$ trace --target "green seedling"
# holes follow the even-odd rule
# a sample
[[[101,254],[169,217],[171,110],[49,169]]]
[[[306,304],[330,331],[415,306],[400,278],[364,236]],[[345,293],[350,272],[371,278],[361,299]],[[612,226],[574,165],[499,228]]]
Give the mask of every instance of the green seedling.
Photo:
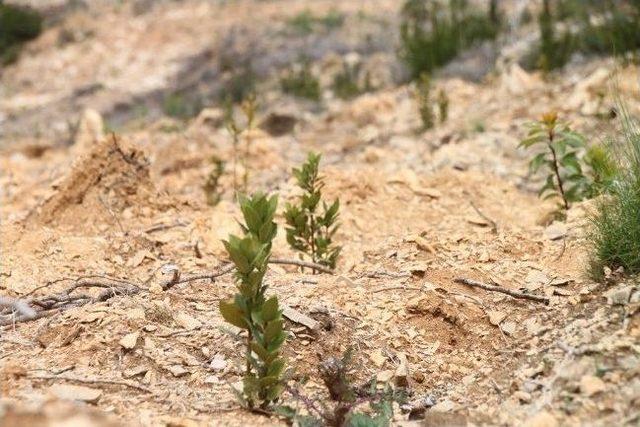
[[[247,336],[245,350],[246,367],[243,380],[243,389],[239,397],[250,408],[267,408],[277,401],[283,389],[283,381],[282,376],[286,361],[281,357],[281,348],[287,336],[283,326],[282,312],[276,296],[266,297],[268,286],[263,282],[271,254],[272,242],[277,232],[277,226],[273,220],[277,206],[277,196],[268,197],[258,192],[250,197],[240,196],[239,200],[245,223],[241,225],[244,234],[242,238],[231,234],[228,240],[223,241],[226,250],[235,267],[235,279],[237,290],[233,300],[220,302],[220,312],[227,322],[246,331]]]
[[[286,225],[287,241],[293,249],[309,257],[314,262],[334,268],[342,247],[334,245],[333,238],[338,228],[337,220],[339,215],[339,199],[335,200],[331,205],[327,205],[322,199],[323,180],[319,175],[320,154],[309,153],[307,160],[300,169],[294,168],[293,173],[297,181],[298,186],[303,190],[303,194],[299,197],[297,204],[287,204],[284,214]]]
[[[553,112],[543,115],[540,121],[529,124],[529,131],[526,138],[520,143],[520,147],[528,149],[532,147],[542,147],[542,150],[533,157],[529,164],[531,172],[534,173],[544,167],[547,173],[545,182],[538,194],[543,198],[560,197],[563,209],[569,209],[570,203],[584,199],[588,192],[589,182],[584,173],[578,153],[585,145],[584,138],[579,134],[571,130],[568,125],[559,122],[557,113]]]

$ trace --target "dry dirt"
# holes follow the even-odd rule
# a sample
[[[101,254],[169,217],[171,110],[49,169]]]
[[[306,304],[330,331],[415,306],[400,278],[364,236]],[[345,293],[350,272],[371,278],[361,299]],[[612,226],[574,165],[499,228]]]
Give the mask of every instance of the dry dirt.
[[[536,198],[536,177],[528,177],[525,154],[516,148],[525,122],[552,108],[596,142],[617,126],[603,117],[614,102],[613,81],[633,112],[639,112],[638,68],[596,58],[574,65],[546,80],[510,65],[476,83],[449,76],[436,81],[450,96],[449,121],[422,133],[409,86],[388,84],[348,102],[326,98],[321,109],[289,99],[278,99],[275,88],[265,88],[260,116],[265,118],[274,105],[286,105],[298,121],[292,133],[275,137],[260,129],[253,130],[249,160],[250,188],[279,193],[281,206],[297,194],[289,171],[311,150],[322,151],[327,198],[341,197],[341,227],[336,239],[345,247],[335,275],[312,275],[287,265],[273,265],[267,275],[271,290],[287,305],[322,322],[317,332],[290,321],[285,353],[298,378],[311,377],[303,389],[312,395],[322,392],[316,369],[320,361],[354,346],[358,377],[392,381],[399,361],[407,357],[410,390],[414,397],[431,396],[436,404],[429,412],[445,418],[434,424],[417,420],[414,425],[445,425],[448,416],[453,425],[638,425],[640,413],[640,329],[635,283],[599,284],[588,279],[588,202],[574,205],[563,222],[553,222],[554,203]],[[218,301],[234,294],[231,276],[185,282],[163,290],[162,266],[175,263],[182,276],[214,271],[226,261],[220,240],[238,229],[239,212],[232,199],[230,174],[222,177],[223,199],[216,207],[207,206],[202,188],[213,155],[229,160],[232,146],[224,126],[198,118],[184,122],[164,118],[126,124],[115,134],[69,146],[64,142],[66,120],[75,120],[85,106],[107,115],[173,83],[186,61],[217,45],[219,37],[234,26],[253,35],[262,33],[265,23],[282,26],[283,19],[311,6],[318,14],[335,6],[356,23],[358,11],[381,19],[397,13],[395,1],[237,2],[222,5],[195,1],[163,2],[142,13],[100,2],[86,10],[70,12],[28,48],[21,61],[3,71],[0,132],[1,237],[0,295],[33,299],[65,290],[78,278],[95,275],[125,280],[140,287],[138,292],[93,302],[29,322],[8,323],[0,331],[0,425],[152,425],[276,425],[279,419],[250,414],[240,408],[228,386],[240,380],[242,363],[240,338],[227,329],[217,310]],[[78,406],[56,398],[56,386],[79,384],[102,392],[90,404]],[[548,305],[454,283],[455,278],[467,278],[550,299]],[[59,47],[58,32],[75,19],[86,27],[88,37]],[[281,229],[273,249],[275,257],[294,259]],[[382,50],[365,57],[368,65],[393,62],[393,52]],[[81,98],[77,91],[98,81],[104,87]],[[355,39],[361,26],[342,30]],[[399,410],[394,422],[410,424]],[[273,39],[271,53],[287,39]],[[330,70],[332,57],[318,66]],[[602,104],[596,94],[608,91]],[[251,28],[249,18],[262,23]]]

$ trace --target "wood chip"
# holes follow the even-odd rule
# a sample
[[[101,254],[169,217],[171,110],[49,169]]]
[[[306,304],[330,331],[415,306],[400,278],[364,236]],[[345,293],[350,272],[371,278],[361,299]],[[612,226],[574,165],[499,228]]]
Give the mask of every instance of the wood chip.
[[[98,402],[102,394],[102,390],[78,385],[58,384],[54,384],[49,389],[50,393],[60,399],[84,402],[94,404]]]
[[[133,349],[136,345],[139,337],[139,332],[134,332],[124,336],[119,342],[120,345],[124,348],[128,350],[129,350]]]
[[[283,316],[296,323],[301,324],[305,326],[314,332],[319,331],[320,327],[320,323],[308,316],[286,305],[283,309]]]

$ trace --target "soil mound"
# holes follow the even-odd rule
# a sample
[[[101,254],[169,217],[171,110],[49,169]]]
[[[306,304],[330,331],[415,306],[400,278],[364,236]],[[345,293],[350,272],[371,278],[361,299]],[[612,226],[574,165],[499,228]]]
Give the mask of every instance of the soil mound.
[[[142,151],[118,138],[111,136],[100,141],[85,153],[80,155],[73,164],[69,173],[54,189],[54,193],[44,202],[32,218],[39,225],[70,226],[92,224],[110,223],[123,216],[128,217],[157,206],[157,192],[150,178],[149,161]]]

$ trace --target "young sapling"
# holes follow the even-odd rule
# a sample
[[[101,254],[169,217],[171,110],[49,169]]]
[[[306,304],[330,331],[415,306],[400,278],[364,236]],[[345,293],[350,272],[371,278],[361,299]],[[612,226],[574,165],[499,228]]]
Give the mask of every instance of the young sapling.
[[[307,255],[312,262],[334,268],[342,247],[334,245],[333,238],[339,226],[337,222],[339,211],[339,199],[334,200],[332,204],[328,205],[322,199],[322,190],[324,186],[324,181],[319,175],[320,154],[309,153],[307,160],[300,169],[294,168],[293,173],[299,187],[303,190],[303,194],[299,197],[297,204],[287,204],[284,214],[286,225],[287,241],[293,249]]]

